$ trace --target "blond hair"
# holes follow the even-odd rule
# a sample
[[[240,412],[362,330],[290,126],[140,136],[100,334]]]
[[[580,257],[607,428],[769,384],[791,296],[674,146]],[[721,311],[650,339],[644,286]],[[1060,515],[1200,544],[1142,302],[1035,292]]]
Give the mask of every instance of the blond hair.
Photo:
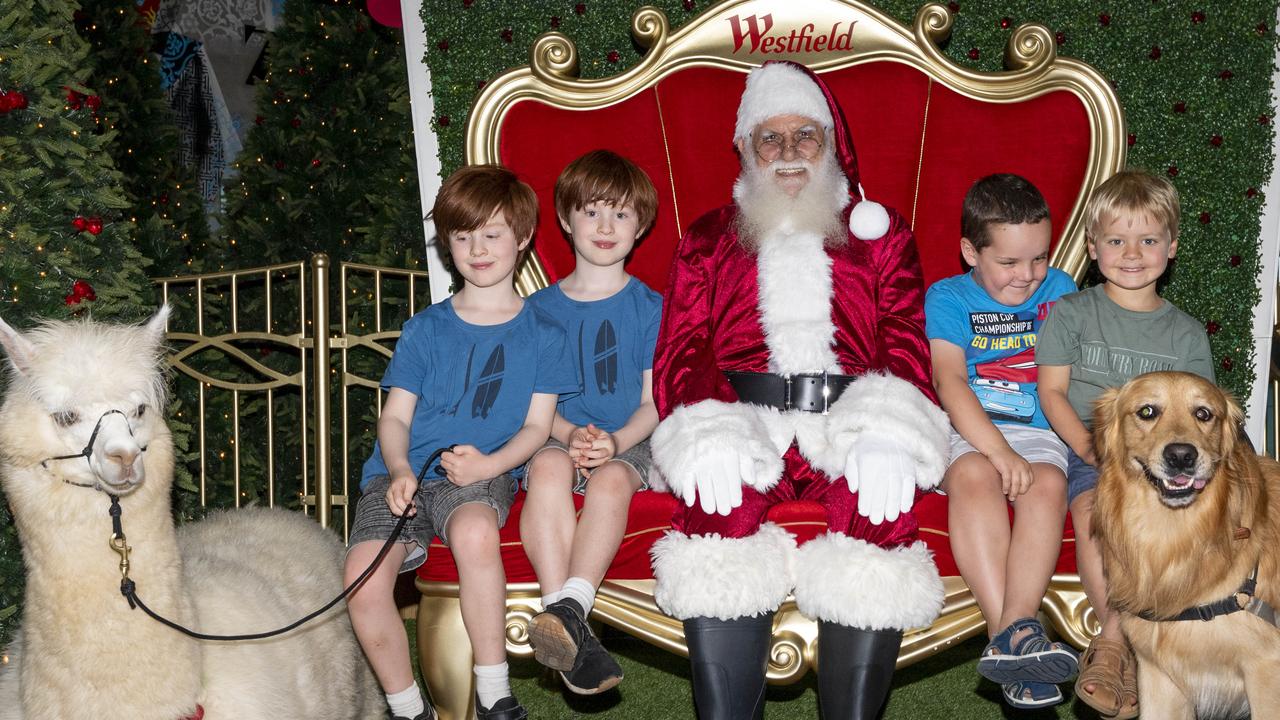
[[[1100,225],[1110,218],[1122,213],[1146,215],[1168,228],[1171,240],[1177,239],[1180,214],[1180,204],[1178,192],[1168,180],[1143,170],[1132,169],[1119,172],[1104,182],[1095,189],[1086,206],[1084,220],[1087,235],[1091,242]]]

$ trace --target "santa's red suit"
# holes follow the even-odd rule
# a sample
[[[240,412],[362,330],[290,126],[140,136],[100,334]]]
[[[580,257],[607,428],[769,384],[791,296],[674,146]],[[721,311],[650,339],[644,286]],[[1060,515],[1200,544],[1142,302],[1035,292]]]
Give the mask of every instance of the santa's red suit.
[[[796,85],[791,73],[802,71],[828,104],[837,158],[847,179],[842,224],[855,217],[845,243],[825,243],[821,234],[778,227],[749,247],[739,240],[740,211],[736,204],[712,211],[695,222],[679,244],[665,298],[662,326],[654,360],[653,389],[661,422],[651,441],[654,459],[671,492],[685,500],[672,521],[674,529],[653,548],[657,603],[665,612],[679,619],[768,617],[793,591],[800,612],[825,622],[868,630],[900,630],[929,625],[942,609],[943,588],[931,555],[917,536],[917,521],[909,509],[917,493],[931,489],[942,477],[948,457],[948,422],[933,400],[928,343],[924,334],[922,277],[912,233],[904,219],[860,198],[856,161],[840,110],[819,80],[797,65],[770,63],[785,68],[779,87]],[[779,409],[741,402],[725,373],[741,371],[787,376],[824,373],[858,376],[824,412]],[[829,531],[798,547],[790,533],[764,520],[769,507],[786,500],[813,500],[826,508]],[[859,448],[895,452],[905,477],[858,476],[858,493],[845,480],[846,467],[856,471]],[[757,110],[754,116],[792,114],[820,117],[811,101]],[[754,72],[743,101],[747,109],[754,79]]]

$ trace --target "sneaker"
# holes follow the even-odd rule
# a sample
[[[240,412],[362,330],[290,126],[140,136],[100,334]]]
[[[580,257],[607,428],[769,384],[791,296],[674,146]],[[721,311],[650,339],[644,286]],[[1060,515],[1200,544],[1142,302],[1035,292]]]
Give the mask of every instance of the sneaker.
[[[588,695],[600,693],[617,685],[623,677],[622,669],[603,647],[591,631],[580,605],[573,600],[567,598],[549,604],[545,610],[532,618],[529,632],[530,642],[539,663],[559,671],[567,687],[576,694]]]
[[[486,708],[481,705],[478,696],[475,701],[477,720],[527,720],[528,713],[513,696],[507,696],[495,702],[493,706]]]
[[[437,720],[437,715],[433,707],[430,703],[427,703],[423,712],[412,718],[408,718],[401,716],[397,716],[388,711],[388,717],[392,720]]]

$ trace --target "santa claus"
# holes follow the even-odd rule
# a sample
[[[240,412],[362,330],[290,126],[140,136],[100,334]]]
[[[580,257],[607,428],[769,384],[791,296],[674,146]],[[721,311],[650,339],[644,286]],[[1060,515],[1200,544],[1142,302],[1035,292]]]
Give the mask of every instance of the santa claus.
[[[934,402],[924,330],[922,277],[912,233],[902,217],[862,198],[854,149],[840,108],[825,85],[804,66],[773,61],[749,73],[739,109],[734,138],[743,168],[733,190],[734,203],[700,217],[681,240],[666,293],[663,320],[654,362],[654,393],[661,421],[652,438],[652,455],[671,493],[684,501],[673,519],[673,530],[652,548],[657,603],[685,624],[699,718],[733,720],[761,717],[772,615],[791,592],[801,612],[819,620],[819,699],[826,720],[874,717],[887,696],[903,630],[931,624],[941,610],[945,592],[930,553],[918,539],[912,503],[941,480],[948,456],[948,419]],[[765,520],[771,506],[789,500],[815,501],[825,508],[829,531],[799,547],[791,533]]]

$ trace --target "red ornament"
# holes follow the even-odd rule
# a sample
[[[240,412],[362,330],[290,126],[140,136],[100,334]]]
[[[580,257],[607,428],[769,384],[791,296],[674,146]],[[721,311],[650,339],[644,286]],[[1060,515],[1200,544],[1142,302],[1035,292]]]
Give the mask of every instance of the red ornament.
[[[314,168],[319,167],[321,163],[320,159],[316,158],[311,161],[311,166]]]
[[[1158,46],[1153,46],[1150,51],[1149,56],[1151,60],[1159,60],[1162,54],[1162,49]]]
[[[575,14],[580,15],[585,15],[588,6],[584,3],[577,3],[574,8]]]
[[[1229,257],[1229,263],[1231,267],[1239,267],[1242,261],[1241,255],[1235,254]]]
[[[169,203],[169,196],[167,192],[160,195],[159,201],[161,204],[166,205]]]
[[[92,95],[85,98],[85,103],[90,109],[95,111],[99,109],[101,104],[101,98],[96,95]]]
[[[616,50],[612,50],[606,55],[608,62],[613,63],[617,63],[620,59],[620,53]]]
[[[1199,222],[1203,225],[1208,225],[1211,221],[1211,217],[1210,213],[1206,212],[1201,212],[1199,215]]]
[[[1061,31],[1055,32],[1055,41],[1058,46],[1062,46],[1066,44],[1067,40],[1065,33]]]
[[[474,0],[463,0],[462,4],[463,4],[464,8],[470,8],[474,4]]]
[[[1012,24],[1012,19],[1006,16],[1000,19],[999,24],[1002,29],[1008,29]]]
[[[260,126],[265,123],[265,117],[260,115],[256,115],[254,120],[255,124]]]
[[[1173,111],[1176,113],[1185,113],[1187,108],[1186,103],[1182,101],[1177,101],[1173,106]]]
[[[1211,320],[1206,323],[1206,330],[1207,334],[1212,335],[1216,334],[1221,328],[1220,324],[1215,321]]]
[[[1269,27],[1266,22],[1262,22],[1257,25],[1255,29],[1258,35],[1262,36],[1266,35],[1269,31]]]
[[[1191,13],[1191,21],[1195,24],[1201,24],[1205,21],[1206,17],[1204,12],[1198,10]]]
[[[1249,187],[1245,192],[1245,196],[1250,199],[1255,198],[1258,194],[1258,190],[1253,187]]]
[[[948,3],[948,8],[951,13],[956,14],[960,13],[961,7],[958,2],[953,1]]]
[[[95,236],[99,235],[102,231],[103,227],[103,222],[101,218],[96,216],[92,216],[87,219],[86,228],[89,233]]]
[[[1130,133],[1127,138],[1127,145],[1132,148],[1135,145],[1137,138],[1136,134]]]
[[[1177,177],[1179,173],[1179,168],[1175,165],[1170,165],[1167,170],[1167,174],[1171,177]]]
[[[487,80],[478,80],[476,86],[477,86],[477,90],[483,89],[487,84]]]
[[[87,228],[87,223],[86,219],[80,216],[76,216],[73,220],[71,224],[78,232],[84,232]]]
[[[682,4],[683,8],[687,11],[691,11],[695,9],[696,4],[694,0],[683,0]]]
[[[1259,124],[1264,125],[1269,125],[1271,118],[1266,114],[1258,116],[1258,120]]]
[[[507,43],[513,43],[513,30],[510,28],[505,28],[499,33],[502,40]]]
[[[438,49],[443,52],[445,52],[449,50],[450,45],[447,39],[442,39],[437,45]]]
[[[71,306],[79,304],[81,301],[83,299],[71,293],[64,296],[64,305]]]
[[[551,28],[556,29],[560,28],[561,24],[561,18],[558,16],[552,16],[549,23]]]
[[[96,294],[94,288],[86,281],[81,279],[74,282],[72,292],[76,295],[80,297],[91,301],[96,300]]]
[[[979,49],[975,47],[976,48],[971,48],[968,52],[968,57],[972,60],[977,61],[980,57],[980,53]]]
[[[301,124],[300,118],[296,117],[291,119],[290,124],[294,129],[300,128]]]
[[[82,96],[76,91],[68,89],[66,97],[68,105],[71,109],[76,110],[81,109],[83,105]]]
[[[1101,26],[1108,27],[1111,23],[1112,17],[1107,13],[1102,13],[1098,15],[1098,20]]]
[[[1223,80],[1229,80],[1234,77],[1234,73],[1230,69],[1225,69],[1220,72],[1218,77]]]
[[[437,125],[440,127],[449,127],[451,120],[449,115],[440,115],[437,119]]]
[[[276,170],[283,170],[285,167],[285,163],[281,160],[277,160],[272,164]]]
[[[1223,143],[1223,136],[1215,134],[1210,139],[1210,145],[1214,147],[1220,147]]]
[[[1221,367],[1228,372],[1232,371],[1234,364],[1232,358],[1228,357],[1224,357],[1221,362]]]

